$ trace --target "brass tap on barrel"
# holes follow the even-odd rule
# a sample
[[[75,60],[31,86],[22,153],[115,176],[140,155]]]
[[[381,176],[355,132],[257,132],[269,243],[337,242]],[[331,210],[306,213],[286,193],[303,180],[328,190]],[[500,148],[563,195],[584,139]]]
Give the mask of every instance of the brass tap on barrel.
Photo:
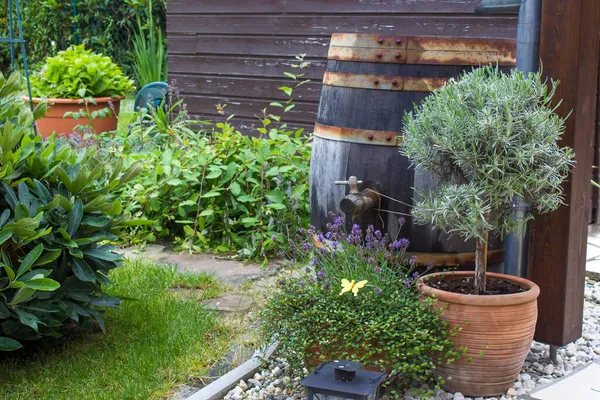
[[[363,213],[366,211],[376,207],[380,202],[380,196],[376,193],[378,192],[367,188],[361,191],[358,190],[358,185],[364,182],[359,180],[356,176],[352,176],[346,181],[335,181],[335,185],[344,185],[349,186],[349,194],[342,199],[340,203],[340,208],[345,214],[358,215]]]

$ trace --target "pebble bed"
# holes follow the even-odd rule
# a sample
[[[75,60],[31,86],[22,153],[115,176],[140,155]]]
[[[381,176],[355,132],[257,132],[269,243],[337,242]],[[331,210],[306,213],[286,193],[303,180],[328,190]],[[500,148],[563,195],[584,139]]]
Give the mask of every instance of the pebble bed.
[[[537,342],[533,343],[522,370],[513,386],[503,396],[485,398],[481,397],[473,398],[464,396],[460,393],[449,393],[439,390],[427,400],[514,400],[541,387],[546,386],[554,381],[570,374],[592,361],[600,359],[600,283],[586,277],[585,291],[583,336],[575,342],[559,348],[556,363],[552,362],[549,357],[549,346]],[[271,360],[260,373],[255,374],[253,378],[246,381],[242,381],[224,397],[224,400],[300,400],[306,398],[304,388],[300,386],[300,378],[292,378],[287,375],[288,365],[284,359],[278,358]],[[407,400],[419,400],[415,389],[406,391],[403,398]]]

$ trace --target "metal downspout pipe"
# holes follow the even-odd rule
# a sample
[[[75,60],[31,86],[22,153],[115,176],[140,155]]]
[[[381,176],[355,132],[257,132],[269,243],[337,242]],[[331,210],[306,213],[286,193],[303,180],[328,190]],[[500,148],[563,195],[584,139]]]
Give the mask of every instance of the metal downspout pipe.
[[[541,16],[541,0],[483,0],[475,9],[476,14],[513,14],[518,11],[517,43],[516,68],[526,73],[539,71],[540,26]],[[505,239],[505,266],[504,270],[506,274],[528,278],[529,238],[529,223],[519,232],[508,234]],[[525,220],[531,212],[531,205],[520,198],[515,197],[511,204],[513,211],[512,215],[515,220]]]

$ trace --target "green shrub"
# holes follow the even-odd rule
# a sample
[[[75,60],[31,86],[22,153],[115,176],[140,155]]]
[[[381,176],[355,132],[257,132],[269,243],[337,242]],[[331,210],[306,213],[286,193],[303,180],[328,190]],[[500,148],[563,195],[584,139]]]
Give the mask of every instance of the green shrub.
[[[110,165],[113,155],[126,154],[126,163],[140,162],[143,166],[141,175],[122,190],[121,197],[127,211],[137,218],[155,220],[155,225],[133,228],[129,240],[133,242],[173,239],[179,248],[197,252],[209,251],[231,253],[247,259],[264,259],[275,252],[276,248],[273,238],[286,237],[298,228],[309,223],[308,178],[310,151],[310,140],[301,129],[292,129],[281,121],[281,116],[264,112],[258,132],[259,137],[249,137],[237,131],[231,123],[231,117],[197,133],[192,127],[203,122],[188,119],[184,104],[179,100],[167,112],[161,107],[141,111],[128,132],[111,136],[103,135],[101,147],[106,153],[106,164]],[[273,103],[283,114],[293,108],[292,99],[294,88],[285,86],[280,89],[290,96],[286,103]],[[301,71],[298,75],[291,74],[297,87],[304,83]],[[300,56],[296,65],[300,70],[308,65]]]
[[[87,0],[77,2],[77,15],[75,19],[77,23],[79,44],[82,44],[96,52],[106,54],[119,65],[123,67],[128,74],[132,74],[132,64],[134,60],[132,53],[135,34],[138,30],[136,19],[140,16],[145,23],[149,0]],[[46,57],[55,55],[57,51],[66,50],[70,45],[75,44],[73,35],[74,19],[71,1],[45,0],[20,0],[28,58],[32,65],[41,64]],[[163,38],[166,28],[166,0],[152,2],[152,13],[156,29],[163,31]],[[6,1],[4,0],[0,12],[0,37],[9,37]],[[0,46],[0,70],[7,70],[10,65],[10,54],[9,45]],[[16,53],[20,60],[20,50]]]
[[[119,67],[108,57],[93,53],[91,50],[86,50],[83,45],[70,47],[66,50],[59,52],[56,56],[47,58],[41,71],[31,76],[33,94],[40,97],[78,99],[105,97],[120,97],[134,90],[133,82],[125,76]]]
[[[320,363],[335,359],[346,359],[375,364],[392,371],[398,385],[403,387],[413,384],[434,382],[433,369],[442,362],[450,362],[459,355],[448,340],[449,330],[446,324],[440,320],[429,299],[421,301],[414,283],[418,277],[413,268],[415,260],[403,260],[409,240],[402,239],[391,242],[371,226],[364,233],[356,224],[348,236],[341,230],[345,222],[339,216],[328,226],[329,230],[325,237],[312,231],[301,230],[292,246],[290,257],[308,265],[301,276],[279,281],[279,288],[268,301],[260,316],[260,331],[265,344],[278,341],[278,350],[299,373],[307,360],[312,368]]]
[[[110,270],[118,266],[121,256],[113,252],[107,241],[116,239],[119,227],[129,224],[121,215],[123,206],[113,193],[134,177],[139,170],[138,163],[122,172],[122,162],[117,159],[111,175],[107,174],[105,166],[94,157],[95,149],[89,148],[83,152],[76,152],[67,143],[60,143],[51,138],[45,142],[32,134],[33,115],[27,103],[20,100],[19,77],[14,73],[7,81],[0,73],[0,93],[3,97],[0,103],[0,207],[3,211],[0,217],[0,350],[14,350],[22,345],[17,341],[38,339],[42,336],[58,336],[62,325],[69,319],[86,326],[94,318],[103,329],[102,311],[95,307],[115,307],[120,299],[103,294],[102,285],[111,283],[107,276]],[[35,115],[42,114],[42,110],[36,110]]]

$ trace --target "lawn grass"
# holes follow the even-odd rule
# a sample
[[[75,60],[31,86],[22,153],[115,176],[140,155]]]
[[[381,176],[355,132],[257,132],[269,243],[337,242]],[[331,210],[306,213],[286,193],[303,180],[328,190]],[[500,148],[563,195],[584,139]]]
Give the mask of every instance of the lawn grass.
[[[182,274],[167,268],[140,262],[130,262],[114,271],[110,276],[118,285],[108,290],[113,294],[139,299],[135,301],[125,301],[117,310],[106,312],[106,333],[73,334],[61,344],[52,346],[41,346],[26,353],[6,355],[0,355],[0,399],[22,400],[41,399],[47,400],[60,399],[96,400],[145,399],[161,398],[175,386],[194,377],[204,375],[207,369],[227,351],[230,333],[218,320],[215,315],[202,309],[197,301],[184,300],[170,292],[171,287],[192,287],[204,291],[206,297],[211,297],[221,292],[219,286],[212,276]]]

